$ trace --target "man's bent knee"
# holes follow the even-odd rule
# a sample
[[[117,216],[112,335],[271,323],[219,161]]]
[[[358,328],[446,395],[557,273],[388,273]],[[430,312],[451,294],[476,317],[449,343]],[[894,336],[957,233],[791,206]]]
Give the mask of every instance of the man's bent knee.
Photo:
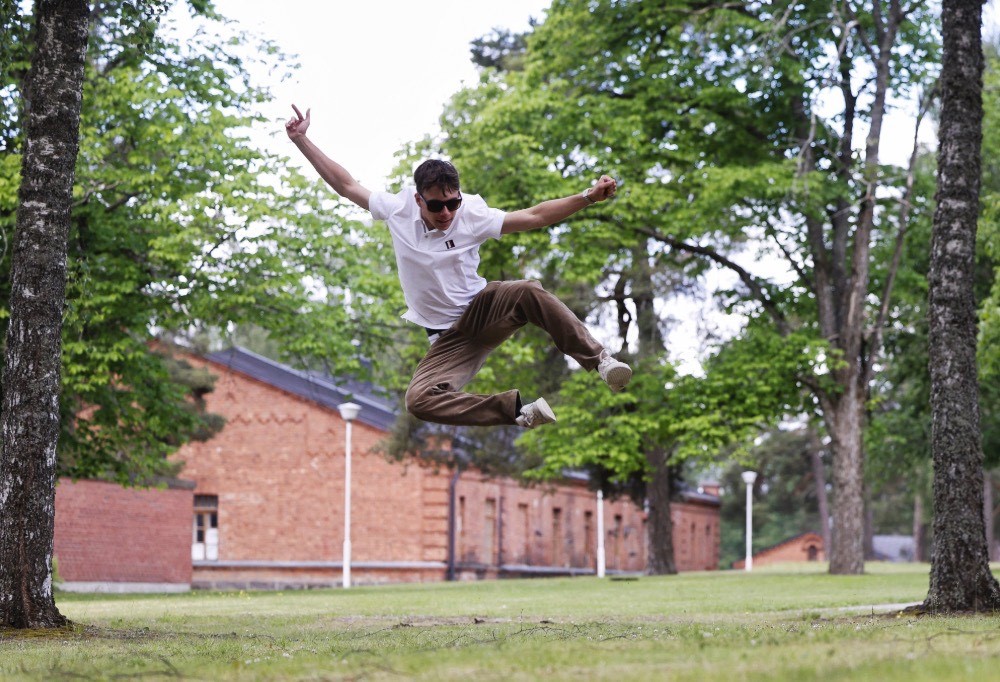
[[[407,391],[405,395],[405,405],[407,412],[416,417],[423,420],[428,421],[432,419],[434,415],[435,399],[442,391],[437,386],[416,388],[411,386]]]

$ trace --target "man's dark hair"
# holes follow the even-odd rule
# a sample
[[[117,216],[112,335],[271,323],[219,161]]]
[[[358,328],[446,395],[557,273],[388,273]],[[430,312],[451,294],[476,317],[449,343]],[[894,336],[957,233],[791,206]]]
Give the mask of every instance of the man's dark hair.
[[[427,189],[437,187],[444,191],[458,191],[460,187],[458,170],[449,162],[437,159],[430,159],[421,163],[415,171],[413,176],[417,191],[422,194]]]

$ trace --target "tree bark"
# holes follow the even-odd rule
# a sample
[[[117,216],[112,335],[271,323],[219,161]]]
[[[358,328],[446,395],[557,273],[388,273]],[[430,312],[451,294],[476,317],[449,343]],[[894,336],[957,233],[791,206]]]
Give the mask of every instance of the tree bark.
[[[671,498],[673,491],[669,454],[662,447],[649,446],[645,454],[651,478],[647,484],[647,499],[649,510],[647,520],[647,572],[652,575],[677,574],[674,552],[671,507]],[[657,357],[664,347],[664,340],[660,324],[660,319],[655,310],[656,292],[653,275],[644,244],[633,247],[633,265],[631,273],[631,296],[635,309],[635,325],[637,333],[637,349],[636,358],[640,363],[644,359]],[[628,327],[622,327],[623,348],[627,343]]]
[[[647,487],[647,499],[649,508],[647,525],[648,531],[648,540],[647,573],[651,575],[677,574],[677,570],[673,548],[673,533],[670,502],[672,484],[670,468],[663,451],[654,451],[647,455],[651,477]]]
[[[973,291],[973,273],[979,200],[982,127],[982,83],[983,55],[981,41],[982,0],[945,0],[942,6],[943,51],[936,207],[934,215],[931,248],[929,322],[929,355],[931,390],[934,513],[930,589],[922,608],[936,612],[980,611],[1000,609],[1000,587],[990,571],[983,518],[983,457],[980,428],[976,355],[976,309]]]
[[[864,566],[864,534],[863,451],[862,434],[864,413],[863,394],[855,382],[850,382],[848,388],[835,404],[824,411],[828,431],[831,436],[831,446],[833,453],[833,482],[835,501],[833,508],[829,573],[846,575],[862,574]]]
[[[0,625],[17,628],[57,627],[68,623],[55,606],[51,577],[53,542],[56,454],[59,431],[59,406],[62,314],[65,302],[67,237],[77,153],[89,10],[85,0],[39,0],[36,4],[34,50],[26,95],[30,104],[12,260],[10,311],[3,380],[2,423],[3,442],[0,446]]]

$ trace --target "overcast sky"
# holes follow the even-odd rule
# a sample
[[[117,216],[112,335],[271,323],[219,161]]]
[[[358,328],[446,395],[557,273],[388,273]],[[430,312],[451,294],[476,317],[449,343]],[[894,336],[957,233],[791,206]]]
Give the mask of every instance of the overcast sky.
[[[541,19],[552,0],[440,0],[430,3],[401,0],[372,0],[294,3],[257,0],[215,0],[221,14],[240,23],[240,27],[275,41],[285,52],[297,54],[301,67],[289,82],[278,82],[276,74],[258,73],[258,84],[271,87],[275,99],[263,112],[274,124],[275,133],[266,143],[269,148],[296,158],[298,153],[284,135],[283,124],[292,113],[290,103],[312,110],[310,138],[370,189],[381,189],[394,164],[393,156],[405,143],[435,132],[445,102],[464,85],[474,84],[479,76],[470,58],[470,42],[498,27],[522,31],[529,27],[529,18]]]
[[[262,136],[259,143],[296,160],[300,158],[283,133],[283,123],[292,113],[290,103],[312,110],[311,139],[369,188],[380,189],[394,164],[393,156],[406,143],[436,132],[443,107],[457,90],[476,81],[477,71],[470,59],[470,42],[498,27],[521,31],[528,29],[531,17],[541,21],[552,0],[441,0],[432,4],[400,0],[360,0],[356,2],[308,2],[291,5],[273,0],[215,0],[219,11],[245,29],[276,42],[286,52],[297,56],[301,66],[289,81],[281,82],[277,75],[259,69],[254,73],[258,85],[270,87],[275,99],[261,112],[272,122],[269,136]],[[884,131],[883,161],[905,164],[913,132],[907,116],[894,116]],[[987,37],[997,35],[997,1],[991,0],[983,11]],[[928,127],[925,140],[933,144],[934,132]]]

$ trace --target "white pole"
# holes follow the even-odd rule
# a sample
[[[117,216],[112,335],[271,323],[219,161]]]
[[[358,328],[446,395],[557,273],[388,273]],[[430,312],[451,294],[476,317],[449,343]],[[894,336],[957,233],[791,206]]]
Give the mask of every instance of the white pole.
[[[342,558],[342,584],[344,589],[351,588],[351,458],[352,436],[352,421],[360,414],[361,407],[354,403],[348,402],[338,406],[340,413],[346,424],[345,437],[345,502],[344,521],[345,525]]]
[[[351,473],[351,452],[352,430],[352,420],[347,420],[346,425],[345,474],[345,526],[343,548],[343,587],[346,589],[351,587]]]
[[[605,538],[604,533],[604,520],[603,491],[598,489],[597,494],[597,577],[604,578],[606,573]]]
[[[752,497],[753,485],[758,473],[751,471],[746,471],[742,473],[742,478],[746,485],[746,527],[745,536],[746,540],[745,553],[745,570],[748,572],[752,571]]]

